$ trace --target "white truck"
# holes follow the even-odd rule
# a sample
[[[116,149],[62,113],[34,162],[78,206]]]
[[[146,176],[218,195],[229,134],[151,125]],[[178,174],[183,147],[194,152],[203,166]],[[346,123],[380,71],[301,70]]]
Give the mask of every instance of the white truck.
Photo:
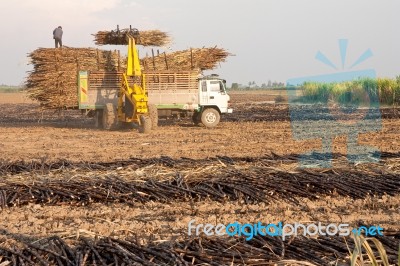
[[[143,81],[132,80],[132,83],[140,83],[148,97],[148,110],[153,129],[157,126],[159,117],[178,117],[191,115],[194,123],[198,124],[202,123],[206,128],[214,128],[219,122],[222,114],[232,113],[233,110],[229,107],[230,98],[226,91],[226,81],[215,75],[207,76],[202,76],[196,71],[182,71],[178,72],[166,71],[161,72],[143,72]],[[79,108],[94,111],[96,118],[96,124],[105,129],[110,129],[115,128],[118,123],[118,114],[117,110],[121,85],[123,81],[123,74],[119,72],[98,72],[80,71],[78,75],[78,94]],[[129,114],[134,109],[131,102],[126,100],[124,103],[124,113]]]

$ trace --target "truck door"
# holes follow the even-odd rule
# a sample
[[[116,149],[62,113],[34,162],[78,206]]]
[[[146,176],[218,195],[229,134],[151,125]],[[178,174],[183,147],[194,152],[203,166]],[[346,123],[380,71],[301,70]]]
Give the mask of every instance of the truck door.
[[[209,100],[208,85],[206,80],[202,80],[200,86],[200,100],[199,104],[202,105],[208,105]]]
[[[202,105],[211,105],[218,106],[221,112],[222,113],[226,113],[228,108],[228,105],[229,97],[226,92],[224,84],[221,80],[203,80],[202,83]]]

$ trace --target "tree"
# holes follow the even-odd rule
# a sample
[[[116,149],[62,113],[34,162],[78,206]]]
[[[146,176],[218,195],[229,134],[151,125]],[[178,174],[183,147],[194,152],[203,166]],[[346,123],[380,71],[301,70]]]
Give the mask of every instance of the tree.
[[[234,90],[238,90],[239,88],[239,84],[237,83],[232,83],[231,89]]]

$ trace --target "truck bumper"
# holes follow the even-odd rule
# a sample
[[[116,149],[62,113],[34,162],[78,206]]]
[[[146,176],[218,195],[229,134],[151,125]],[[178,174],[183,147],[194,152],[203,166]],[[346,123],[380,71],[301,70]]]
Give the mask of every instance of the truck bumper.
[[[232,108],[228,108],[227,111],[227,113],[233,113],[233,109]]]

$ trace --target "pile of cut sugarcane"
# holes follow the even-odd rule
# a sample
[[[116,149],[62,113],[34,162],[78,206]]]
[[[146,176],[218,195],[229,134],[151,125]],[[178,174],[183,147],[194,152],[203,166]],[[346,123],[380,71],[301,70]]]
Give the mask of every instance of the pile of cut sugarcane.
[[[170,70],[174,71],[197,70],[208,70],[216,68],[220,62],[225,62],[226,58],[230,55],[225,49],[216,46],[214,47],[192,48],[185,50],[168,53],[165,52],[161,53],[157,49],[157,55],[154,55],[154,50],[152,50],[152,55],[150,56],[146,55],[141,61],[143,69],[147,71],[157,71]],[[150,30],[146,31],[139,31],[135,40],[138,45],[147,46],[158,46],[160,47],[168,45],[171,41],[170,36],[165,32],[157,30]],[[100,31],[95,34],[95,43],[98,45],[128,45],[126,35],[131,32],[133,34],[132,29],[117,30],[111,31]]]
[[[29,97],[40,102],[43,108],[74,108],[78,105],[77,86],[77,72],[80,70],[99,71],[118,71],[121,67],[121,62],[119,52],[115,51],[108,51],[91,48],[69,48],[63,47],[62,49],[44,48],[40,48],[29,54],[34,68],[29,74],[26,81]]]
[[[216,47],[204,48],[195,48],[181,51],[177,51],[169,54],[163,53],[156,56],[147,56],[142,59],[142,64],[145,70],[149,71],[153,71],[171,70],[175,71],[186,70],[200,69],[201,70],[207,70],[216,68],[220,62],[225,62],[225,60],[230,54],[225,49]]]
[[[195,265],[350,265],[349,251],[358,250],[363,251],[361,247],[357,248],[357,241],[350,237],[330,236],[321,236],[317,238],[309,238],[302,236],[293,237],[288,241],[282,241],[280,237],[264,236],[255,236],[251,241],[245,241],[243,237],[208,237],[204,236],[194,237],[187,237],[178,241],[168,241],[142,244],[139,238],[131,238],[121,239],[108,237],[94,238],[81,237],[72,244],[57,236],[52,236],[39,239],[33,239],[10,234],[6,235],[0,232],[0,265],[147,265],[151,266],[162,265],[180,265],[184,266]],[[384,258],[388,262],[381,265],[395,265],[398,260],[397,256],[398,250],[398,240],[400,236],[398,232],[385,233],[385,235],[376,237],[379,242],[380,250],[385,249]],[[376,256],[380,251],[370,247],[368,256]]]
[[[77,87],[77,73],[79,70],[98,71],[123,71],[125,68],[125,59],[121,59],[118,51],[111,52],[92,48],[75,48],[63,47],[62,49],[46,48],[39,48],[28,55],[33,66],[33,70],[29,72],[26,82],[29,97],[40,102],[42,108],[49,109],[66,109],[77,108],[78,104]],[[214,47],[212,48],[201,48],[184,50],[171,53],[159,52],[154,57],[154,50],[151,57],[147,56],[142,59],[142,68],[146,71],[157,71],[170,70],[175,71],[198,70],[206,70],[215,68],[220,62],[224,62],[226,58],[230,55],[227,51],[221,48]],[[141,31],[135,37],[137,44],[143,46],[156,46],[163,47],[170,43],[171,39],[167,33],[157,30],[148,30],[146,31]],[[132,29],[122,29],[124,30],[106,31],[100,31],[94,34],[96,45],[127,45],[127,40],[126,35],[131,32],[133,35]]]
[[[128,44],[126,36],[130,31],[130,29],[122,29],[124,30],[112,31],[100,31],[94,34],[95,40],[94,40],[96,45],[126,45]],[[136,41],[138,45],[147,46],[164,46],[170,43],[171,40],[168,34],[159,30],[149,30],[145,31],[141,31]]]
[[[9,173],[16,174],[12,177],[0,181],[0,208],[25,205],[30,203],[39,204],[58,204],[87,205],[95,202],[102,203],[124,203],[130,205],[152,201],[161,202],[177,201],[182,202],[210,199],[221,202],[227,201],[264,202],[284,201],[297,205],[303,197],[314,200],[321,196],[332,196],[339,195],[355,199],[361,199],[371,196],[396,195],[400,193],[400,182],[397,172],[371,167],[358,167],[357,171],[345,167],[332,170],[295,170],[291,171],[271,165],[274,161],[292,163],[297,161],[297,155],[281,156],[272,154],[261,157],[232,158],[224,156],[205,160],[181,159],[174,159],[167,157],[145,159],[133,158],[123,161],[103,163],[98,162],[86,163],[76,163],[65,161],[46,163],[0,162],[0,174],[4,175]],[[399,157],[399,153],[387,153],[382,155],[384,161]],[[56,170],[57,175],[46,178],[44,174],[48,170]],[[40,177],[33,178],[34,171],[41,171]],[[17,174],[29,171],[29,178]],[[138,169],[142,172],[142,176],[136,176]],[[71,171],[78,174],[71,179]]]

